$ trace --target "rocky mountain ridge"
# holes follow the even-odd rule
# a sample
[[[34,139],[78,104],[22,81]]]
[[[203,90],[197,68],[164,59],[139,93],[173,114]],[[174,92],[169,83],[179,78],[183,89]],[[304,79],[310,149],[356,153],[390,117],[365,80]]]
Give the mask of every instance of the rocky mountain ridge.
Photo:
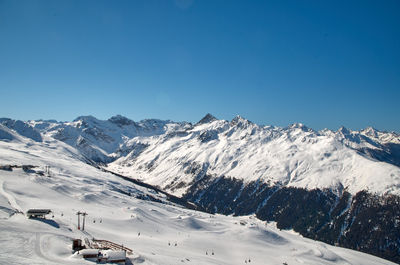
[[[236,116],[232,121],[219,120],[209,113],[196,124],[150,119],[136,122],[120,115],[114,116],[107,120],[99,120],[92,116],[80,116],[72,122],[38,121],[25,122],[2,119],[0,123],[12,129],[19,123],[17,130],[23,135],[30,134],[32,138],[40,141],[41,134],[53,137],[76,148],[87,158],[103,165],[107,165],[107,169],[156,185],[178,195],[184,194],[194,180],[206,174],[215,178],[224,176],[242,180],[246,183],[257,180],[274,185],[290,186],[311,189],[318,188],[323,189],[327,188],[339,194],[345,189],[353,194],[364,189],[380,194],[389,193],[400,194],[400,135],[394,132],[382,132],[370,127],[360,131],[352,131],[343,127],[336,131],[326,130],[316,131],[297,122],[285,128],[270,126],[260,126],[240,116]],[[375,176],[378,171],[379,177]]]

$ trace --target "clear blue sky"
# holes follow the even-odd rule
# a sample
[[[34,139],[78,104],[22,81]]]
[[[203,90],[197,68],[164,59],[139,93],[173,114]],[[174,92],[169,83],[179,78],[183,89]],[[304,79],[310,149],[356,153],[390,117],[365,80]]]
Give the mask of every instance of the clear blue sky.
[[[24,120],[43,119],[71,120],[80,115],[92,115],[104,120],[118,113],[135,120],[154,118],[196,122],[209,112],[219,118],[229,120],[238,114],[254,122],[267,125],[286,126],[294,122],[301,122],[314,129],[346,127],[356,129],[373,126],[379,129],[400,131],[400,0],[373,1],[286,1],[184,0],[100,1],[34,1],[0,0],[0,116]]]

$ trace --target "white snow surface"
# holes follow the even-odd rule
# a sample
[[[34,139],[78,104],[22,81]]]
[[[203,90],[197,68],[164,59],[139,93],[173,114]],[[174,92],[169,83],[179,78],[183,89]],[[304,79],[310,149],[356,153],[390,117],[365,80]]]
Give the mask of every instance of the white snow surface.
[[[162,265],[177,264],[243,264],[250,261],[255,264],[326,264],[394,264],[388,261],[369,255],[351,250],[336,247],[302,237],[291,231],[281,231],[272,224],[267,224],[251,216],[241,217],[214,215],[188,210],[164,201],[164,196],[158,195],[153,191],[133,184],[82,162],[83,158],[78,151],[64,143],[47,136],[40,142],[21,136],[10,130],[5,130],[11,139],[0,140],[0,165],[31,165],[38,166],[28,173],[17,167],[10,171],[0,170],[0,264],[95,264],[76,257],[71,250],[71,240],[77,238],[88,238],[105,239],[121,244],[133,250],[133,254],[128,256],[128,264],[158,264]],[[32,208],[52,209],[54,217],[50,215],[47,220],[28,219],[23,213]],[[77,230],[77,211],[86,211],[88,215],[86,221],[86,231]],[[156,196],[166,203],[157,203],[138,199],[134,196],[139,194]],[[39,173],[50,165],[50,177]]]
[[[118,151],[119,147],[128,139],[139,136],[150,136],[164,134],[172,130],[176,130],[180,128],[185,128],[186,123],[177,123],[169,121],[165,121],[154,119],[143,120],[139,122],[135,122],[119,115],[117,115],[105,121],[99,120],[92,116],[80,116],[72,122],[41,121],[28,121],[29,125],[47,135],[64,142],[79,149],[83,154],[92,159],[108,162],[109,154]]]
[[[144,181],[162,187],[177,195],[182,195],[202,170],[215,177],[225,176],[240,179],[246,182],[261,180],[272,185],[276,184],[311,189],[330,189],[339,194],[345,189],[351,193],[356,193],[363,190],[379,194],[387,193],[400,194],[400,168],[394,165],[378,161],[362,154],[345,143],[339,132],[335,133],[330,131],[315,132],[301,124],[295,124],[287,128],[271,127],[261,127],[242,118],[238,117],[231,122],[219,120],[195,126],[191,129],[186,131],[186,135],[163,135],[155,137],[136,137],[129,141],[128,145],[137,146],[141,144],[148,146],[138,154],[123,156],[108,165],[109,169]],[[367,144],[361,141],[358,145]]]
[[[353,194],[363,190],[381,195],[387,193],[400,195],[400,168],[394,163],[379,161],[359,151],[364,149],[381,151],[385,155],[399,158],[400,154],[391,154],[386,147],[390,145],[398,145],[396,152],[400,152],[400,135],[393,132],[382,132],[370,127],[360,131],[352,131],[342,127],[336,132],[328,130],[315,131],[299,123],[284,128],[258,125],[238,116],[231,121],[219,120],[209,114],[197,124],[193,125],[189,123],[155,120],[146,120],[135,122],[119,115],[103,122],[91,116],[82,116],[71,122],[39,121],[31,121],[27,123],[45,135],[62,141],[76,148],[86,157],[106,165],[107,169],[155,185],[178,196],[184,194],[193,182],[206,174],[215,178],[223,176],[242,180],[246,183],[260,180],[271,185],[277,185],[315,189],[329,189],[339,194],[346,190]]]

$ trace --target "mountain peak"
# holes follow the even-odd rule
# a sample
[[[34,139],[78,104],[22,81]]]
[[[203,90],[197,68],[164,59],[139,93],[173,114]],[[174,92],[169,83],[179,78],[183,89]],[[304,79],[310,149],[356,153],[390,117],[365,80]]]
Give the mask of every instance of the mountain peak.
[[[378,130],[377,130],[374,128],[370,126],[371,127],[368,127],[361,131],[361,132],[370,137],[372,137],[377,138],[378,136]]]
[[[237,115],[232,119],[233,123],[235,121],[245,121],[246,119],[239,115]]]
[[[95,121],[98,119],[91,115],[85,115],[83,116],[78,116],[75,120],[74,118],[73,122],[82,121]]]
[[[307,127],[307,126],[302,123],[293,123],[293,124],[289,126],[289,128],[294,129],[302,129],[300,130],[307,132],[307,131],[311,131],[313,130]]]
[[[239,115],[236,116],[236,117],[232,119],[231,124],[234,125],[238,125],[238,124],[242,125],[246,124],[250,124],[253,123]]]
[[[108,119],[108,121],[109,121],[119,126],[122,126],[134,124],[134,121],[131,120],[123,116],[118,114]]]
[[[196,124],[203,124],[212,122],[216,120],[218,119],[212,115],[213,114],[208,113]]]
[[[301,128],[299,129],[306,127],[303,123],[294,123],[289,127],[292,128]]]
[[[349,130],[345,127],[343,126],[339,128],[338,131],[340,133],[344,135],[349,135],[351,133],[350,130]]]

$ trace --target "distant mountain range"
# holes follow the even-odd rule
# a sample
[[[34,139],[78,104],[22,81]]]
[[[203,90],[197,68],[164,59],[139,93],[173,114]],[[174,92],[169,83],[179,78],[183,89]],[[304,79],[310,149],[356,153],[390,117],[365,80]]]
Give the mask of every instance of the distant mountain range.
[[[37,140],[41,140],[40,133],[47,135],[64,142],[76,148],[89,159],[104,165],[109,169],[144,181],[178,195],[184,194],[194,181],[198,181],[202,176],[209,175],[216,179],[222,177],[233,178],[248,183],[254,181],[274,185],[312,189],[329,189],[339,196],[345,190],[353,194],[363,190],[379,194],[389,193],[400,195],[400,135],[393,132],[383,132],[370,128],[359,131],[351,131],[343,127],[336,131],[327,130],[315,131],[298,122],[285,128],[257,125],[237,115],[232,121],[218,120],[209,113],[197,123],[165,121],[153,119],[136,122],[119,115],[104,121],[91,116],[80,116],[72,122],[38,121],[23,122],[4,119],[0,120],[3,124]]]
[[[326,130],[317,131],[298,123],[285,127],[261,126],[239,116],[230,121],[220,120],[208,114],[196,124],[150,119],[136,122],[119,115],[104,121],[91,116],[81,116],[71,122],[43,121],[17,121],[9,119],[0,119],[0,140],[12,140],[13,135],[6,131],[12,130],[35,141],[43,141],[42,135],[50,136],[77,149],[87,162],[158,187],[168,192],[192,202],[213,213],[241,215],[255,213],[260,219],[277,221],[278,228],[291,228],[308,237],[374,254],[400,263],[400,198],[400,134],[393,132],[384,132],[369,128],[354,132],[343,127],[336,131]]]

